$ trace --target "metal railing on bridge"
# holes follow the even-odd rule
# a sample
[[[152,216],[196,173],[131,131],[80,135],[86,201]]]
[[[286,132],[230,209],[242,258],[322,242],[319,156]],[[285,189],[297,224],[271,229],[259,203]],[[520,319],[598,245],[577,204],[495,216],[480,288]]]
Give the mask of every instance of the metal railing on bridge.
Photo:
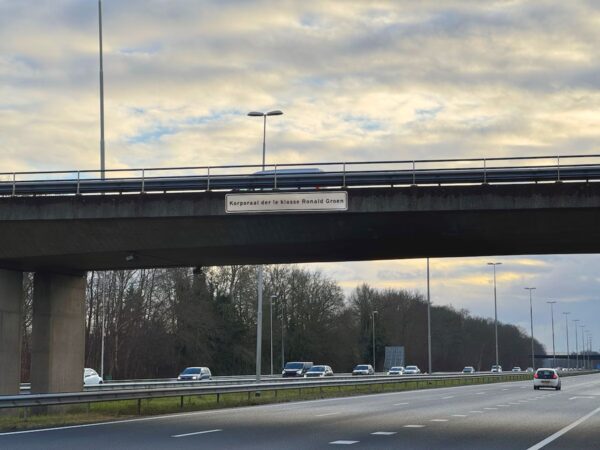
[[[183,167],[98,170],[79,170],[0,173],[0,195],[8,196],[33,195],[71,195],[121,193],[156,193],[224,190],[229,191],[316,189],[434,185],[520,183],[564,182],[575,181],[600,181],[600,155],[559,155],[552,156],[510,157],[381,161],[332,162],[295,164],[270,164],[263,170],[262,165],[239,165]]]

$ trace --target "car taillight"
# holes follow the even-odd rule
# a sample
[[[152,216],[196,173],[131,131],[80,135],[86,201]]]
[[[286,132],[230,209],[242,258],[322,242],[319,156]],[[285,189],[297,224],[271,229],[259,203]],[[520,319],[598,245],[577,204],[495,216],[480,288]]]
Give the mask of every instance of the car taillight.
[[[534,376],[535,379],[539,378],[538,373],[535,373]]]
[[[555,372],[552,376],[553,379],[557,379],[558,377],[558,376]]]

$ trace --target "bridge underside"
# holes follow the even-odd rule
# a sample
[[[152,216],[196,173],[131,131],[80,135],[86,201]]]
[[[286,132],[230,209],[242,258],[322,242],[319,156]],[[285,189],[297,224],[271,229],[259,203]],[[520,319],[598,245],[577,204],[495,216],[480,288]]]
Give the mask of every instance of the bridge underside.
[[[224,212],[224,193],[61,197],[2,199],[11,206],[0,214],[0,267],[13,270],[76,273],[93,270],[163,267],[343,261],[405,258],[532,254],[595,253],[600,251],[600,183],[555,183],[534,185],[437,187],[349,190],[349,211],[332,213],[228,215]]]

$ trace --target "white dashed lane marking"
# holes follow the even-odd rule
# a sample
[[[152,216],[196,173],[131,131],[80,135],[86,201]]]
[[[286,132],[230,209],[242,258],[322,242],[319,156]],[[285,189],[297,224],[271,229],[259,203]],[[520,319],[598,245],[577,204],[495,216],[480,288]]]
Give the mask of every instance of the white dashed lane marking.
[[[335,445],[350,445],[358,443],[360,441],[342,440],[336,440],[338,441],[333,441],[328,444]]]
[[[449,420],[447,419],[432,419],[429,421],[434,422],[446,422]]]
[[[316,415],[314,416],[316,417],[322,417],[334,415],[339,414],[338,412],[329,412],[331,413],[327,413]]]
[[[211,433],[218,432],[222,431],[222,429],[215,429],[213,430],[208,430],[196,432],[181,434],[177,435],[173,435],[170,437],[177,438],[186,437],[191,436],[205,434]]]
[[[407,402],[403,402],[401,403],[397,403],[392,406],[402,406],[410,404]]]
[[[491,407],[486,407],[483,409],[488,410],[496,410],[499,408]]]
[[[483,411],[475,410],[471,411],[468,412],[472,413],[483,413]]]
[[[444,396],[446,397],[442,397],[442,399],[451,399],[455,397],[456,396]]]
[[[373,435],[388,436],[389,436],[397,434],[397,432],[389,432],[383,431],[379,431],[377,432],[370,433]]]
[[[453,414],[452,417],[468,417],[468,415],[462,414]]]
[[[408,425],[404,425],[404,428],[422,428],[426,426],[422,425],[414,424],[410,424]]]

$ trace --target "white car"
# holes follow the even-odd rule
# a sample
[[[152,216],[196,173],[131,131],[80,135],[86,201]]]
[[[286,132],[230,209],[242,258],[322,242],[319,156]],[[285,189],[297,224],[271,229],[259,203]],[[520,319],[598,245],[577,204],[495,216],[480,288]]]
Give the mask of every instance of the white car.
[[[517,366],[516,366],[512,368],[512,372],[522,372],[522,371],[521,367]]]
[[[552,368],[538,368],[534,375],[534,389],[537,390],[542,387],[546,387],[553,388],[557,390],[561,390],[561,381],[557,370]]]
[[[410,366],[406,366],[404,372],[405,375],[414,375],[422,373],[418,367],[419,366],[412,365],[408,365]]]
[[[306,372],[304,376],[305,378],[316,377],[320,377],[333,376],[334,374],[330,366],[324,365],[316,365],[314,366],[313,366]]]
[[[103,380],[95,370],[90,368],[85,368],[84,371],[84,375],[83,382],[84,380],[84,385],[95,385],[102,384]]]
[[[352,373],[352,375],[374,375],[374,370],[371,364],[358,364],[354,369]]]
[[[464,374],[474,374],[476,372],[473,366],[465,366],[462,372]]]
[[[492,365],[491,370],[492,373],[501,373],[503,372],[502,367],[501,365]]]
[[[403,366],[393,366],[395,367],[391,367],[387,373],[387,375],[403,375],[405,370]]]

